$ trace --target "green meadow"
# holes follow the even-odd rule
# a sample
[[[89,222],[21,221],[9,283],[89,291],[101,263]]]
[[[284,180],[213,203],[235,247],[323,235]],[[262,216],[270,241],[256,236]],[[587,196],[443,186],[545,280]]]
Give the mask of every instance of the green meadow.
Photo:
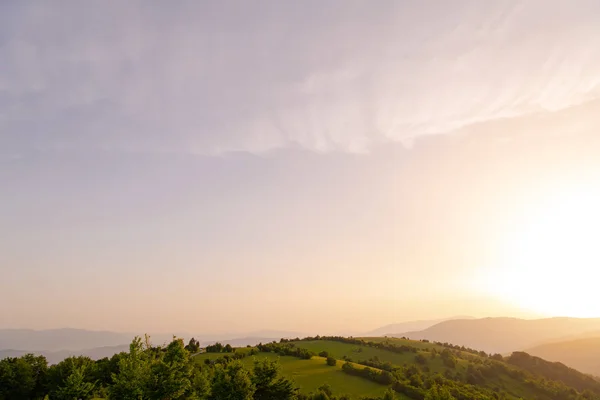
[[[319,387],[325,384],[329,384],[335,394],[346,394],[353,398],[358,398],[362,396],[382,396],[387,387],[362,378],[346,374],[340,369],[344,361],[338,361],[335,367],[326,365],[325,358],[316,356],[309,360],[304,360],[289,356],[280,356],[274,353],[259,353],[254,356],[248,356],[241,360],[243,364],[251,369],[255,360],[266,358],[272,360],[278,360],[281,367],[281,372],[283,376],[293,379],[302,393],[316,392]],[[213,360],[223,356],[223,354],[215,353],[204,353],[196,356],[197,362],[204,362],[205,358]],[[365,368],[360,365],[354,365],[358,368]],[[237,349],[237,351],[246,351],[246,349]]]

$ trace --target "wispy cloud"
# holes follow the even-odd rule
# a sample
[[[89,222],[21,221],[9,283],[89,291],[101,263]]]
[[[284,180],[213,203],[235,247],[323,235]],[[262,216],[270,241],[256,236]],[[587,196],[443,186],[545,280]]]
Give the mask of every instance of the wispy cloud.
[[[282,2],[104,2],[22,2],[0,5],[0,128],[0,149],[19,154],[35,148],[83,148],[94,147],[143,150],[187,151],[208,154],[237,150],[260,152],[293,145],[320,152],[336,151],[365,152],[374,144],[389,141],[411,142],[417,136],[451,131],[471,123],[542,110],[556,110],[600,97],[600,29],[597,23],[600,7],[597,1],[508,1],[488,2],[458,0],[446,2],[413,1],[367,2],[334,1]]]

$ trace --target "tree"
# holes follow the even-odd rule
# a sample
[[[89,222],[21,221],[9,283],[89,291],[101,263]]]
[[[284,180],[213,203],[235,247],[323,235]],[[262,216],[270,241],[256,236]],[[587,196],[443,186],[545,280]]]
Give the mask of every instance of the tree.
[[[211,389],[210,380],[205,372],[198,368],[194,368],[192,373],[191,382],[191,392],[189,398],[192,399],[206,399],[209,394]]]
[[[383,397],[382,400],[394,400],[396,399],[396,395],[394,391],[391,389],[387,389],[385,392]]]
[[[150,361],[146,352],[148,346],[143,344],[141,338],[135,337],[131,344],[129,353],[120,358],[118,362],[118,373],[112,375],[113,384],[109,390],[109,398],[117,400],[137,400],[144,399],[145,391],[150,374]]]
[[[426,392],[425,396],[425,400],[455,400],[455,399],[445,387],[441,387],[436,384],[435,384]]]
[[[248,372],[239,361],[233,361],[225,366],[221,364],[216,364],[212,384],[212,390],[209,399],[212,400],[252,400],[255,392],[255,387]]]
[[[336,366],[337,362],[337,361],[334,357],[328,356],[326,360],[326,364],[329,366]]]
[[[226,344],[224,347],[224,352],[228,353],[232,353],[233,351],[233,349],[231,345],[230,344]]]
[[[427,364],[427,358],[422,354],[417,354],[414,359],[415,359],[415,363],[416,362],[419,364],[423,365]]]
[[[146,391],[150,400],[175,399],[179,399],[192,390],[192,366],[189,357],[189,352],[184,348],[183,340],[174,338],[172,342],[167,347],[160,357],[152,361],[150,367],[150,376],[148,380]]]
[[[321,351],[318,355],[321,357],[327,358],[329,355],[327,351]]]
[[[220,342],[216,342],[215,344],[206,346],[206,352],[211,353],[220,353],[222,352],[224,347]]]
[[[59,390],[65,387],[67,380],[78,369],[83,375],[84,382],[90,383],[94,383],[98,380],[99,372],[97,369],[96,363],[90,358],[85,356],[78,356],[76,357],[69,357],[58,363],[48,368],[47,379],[47,390],[50,398],[52,399],[56,397]]]
[[[279,366],[277,362],[266,359],[255,361],[252,381],[256,389],[254,396],[254,400],[291,400],[296,398],[298,389],[294,386],[293,382],[283,377],[279,377]]]
[[[67,377],[63,385],[60,386],[53,397],[53,399],[60,400],[87,400],[93,398],[93,392],[95,388],[95,384],[86,381],[85,371],[87,366],[85,366],[76,367],[72,370],[71,374]]]
[[[0,360],[0,400],[25,400],[43,398],[45,394],[45,388],[47,373],[47,362],[44,356],[35,356],[30,353],[24,356],[16,358],[7,358]]]
[[[200,348],[200,342],[194,338],[192,337],[189,342],[187,346],[185,346],[185,349],[191,353],[194,354],[198,352]]]

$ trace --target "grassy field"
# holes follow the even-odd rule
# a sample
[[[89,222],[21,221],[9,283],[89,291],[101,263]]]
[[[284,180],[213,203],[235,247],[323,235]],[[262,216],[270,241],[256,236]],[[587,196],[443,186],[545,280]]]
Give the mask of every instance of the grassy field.
[[[414,376],[410,369],[400,368],[404,366],[417,366],[420,376],[423,380],[431,378],[437,373],[447,377],[454,383],[454,388],[462,392],[472,390],[467,383],[483,388],[489,396],[495,392],[502,393],[503,398],[511,400],[524,399],[550,400],[556,398],[556,386],[544,386],[544,379],[539,382],[540,376],[533,378],[539,381],[531,381],[525,375],[514,374],[518,371],[524,372],[523,368],[504,360],[490,359],[486,356],[456,349],[451,349],[432,343],[392,338],[361,338],[367,342],[386,343],[397,346],[405,345],[418,350],[399,352],[375,348],[365,343],[352,344],[333,340],[323,340],[297,341],[289,343],[297,348],[306,349],[316,354],[325,351],[339,361],[336,367],[327,366],[324,358],[315,356],[310,361],[288,356],[280,356],[275,353],[260,353],[256,356],[247,356],[241,361],[250,368],[256,358],[278,359],[280,363],[282,374],[294,380],[304,394],[315,391],[324,383],[328,383],[337,395],[348,394],[356,398],[363,396],[381,396],[387,388],[362,377],[349,375],[341,371],[344,357],[356,362],[374,360],[393,365],[396,374],[405,374],[405,383]],[[441,355],[441,351],[449,352],[456,364],[445,365]],[[225,354],[201,354],[196,357],[198,362],[223,356]],[[571,379],[577,378],[575,385],[581,384],[581,379],[571,373]],[[236,351],[249,352],[250,348],[236,349]],[[467,395],[476,396],[475,392],[482,389],[476,389]],[[599,393],[597,386],[591,385],[592,389]],[[398,394],[398,399],[409,399],[402,396]],[[354,364],[356,368],[365,368],[360,365]],[[541,365],[549,371],[550,366]],[[568,390],[567,385],[562,388]]]
[[[320,386],[326,383],[330,385],[334,393],[338,395],[347,394],[354,398],[358,398],[362,396],[382,396],[386,387],[362,378],[346,374],[340,370],[343,362],[338,362],[335,367],[327,366],[324,358],[320,357],[314,357],[310,360],[304,360],[288,356],[282,356],[272,353],[260,353],[255,356],[249,356],[241,360],[243,364],[251,368],[255,359],[262,359],[267,358],[273,360],[278,360],[281,366],[281,371],[283,375],[294,380],[300,389],[302,393],[308,393],[312,391],[316,391]],[[216,359],[224,354],[207,353],[196,355],[197,362],[202,362],[206,359]],[[363,366],[356,365],[357,369]]]
[[[381,362],[389,362],[395,366],[415,365],[415,355],[421,354],[427,358],[427,366],[432,373],[436,372],[443,373],[450,368],[445,367],[439,353],[435,358],[431,359],[431,350],[435,348],[439,352],[445,347],[429,343],[401,339],[385,338],[363,338],[375,342],[382,342],[387,341],[398,346],[403,344],[422,349],[416,353],[408,352],[400,354],[370,347],[324,340],[293,342],[298,347],[307,349],[317,353],[325,351],[339,360],[345,356],[355,361],[366,360],[377,357]],[[495,388],[509,395],[509,398],[538,398],[538,395],[529,388],[504,375],[499,377],[488,379],[485,386],[489,388]],[[456,369],[451,371],[465,374],[470,360],[478,359],[482,357],[465,352],[460,353],[466,359],[457,359]]]
[[[405,345],[414,347],[425,350],[436,349],[441,352],[444,348],[443,346],[428,342],[424,342],[406,339],[387,337],[362,337],[358,339],[362,339],[366,341],[371,341],[375,343],[382,343],[386,342],[398,346]]]
[[[430,359],[430,353],[425,351],[419,351],[418,353],[406,352],[401,354],[365,346],[361,346],[332,341],[321,340],[309,341],[294,342],[298,347],[310,350],[318,354],[320,351],[327,351],[329,355],[341,360],[345,356],[356,362],[363,360],[368,360],[373,358],[377,358],[382,362],[388,362],[396,366],[411,365],[415,363],[415,356],[420,353],[428,359],[427,364],[432,372],[438,372],[442,373],[446,368],[443,364],[442,359],[438,356],[434,359]],[[458,360],[459,367],[466,368],[466,362],[462,362],[462,360]],[[406,344],[412,345],[419,342],[407,342]]]

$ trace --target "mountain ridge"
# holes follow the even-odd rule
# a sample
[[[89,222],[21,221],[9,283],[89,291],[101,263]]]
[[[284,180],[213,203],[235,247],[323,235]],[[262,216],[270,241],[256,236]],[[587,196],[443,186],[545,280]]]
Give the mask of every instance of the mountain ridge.
[[[525,319],[510,317],[489,317],[480,319],[462,320],[450,320],[441,322],[423,330],[392,334],[391,337],[406,337],[418,340],[427,340],[450,343],[480,349],[487,352],[504,353],[526,349],[562,337],[570,335],[581,335],[587,332],[600,330],[600,318],[582,318],[558,317],[535,319]]]

